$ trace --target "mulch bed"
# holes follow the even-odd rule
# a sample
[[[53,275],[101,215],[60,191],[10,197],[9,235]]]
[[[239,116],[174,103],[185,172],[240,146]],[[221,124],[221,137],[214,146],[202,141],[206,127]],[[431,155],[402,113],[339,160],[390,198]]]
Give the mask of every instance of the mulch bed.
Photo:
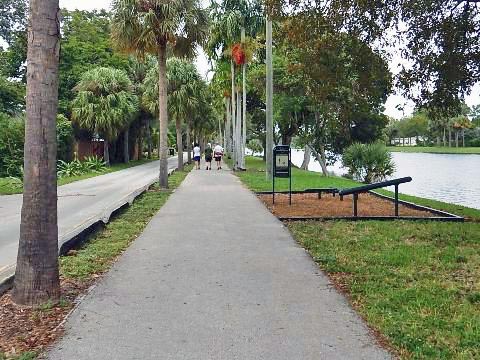
[[[275,194],[275,205],[272,204],[272,194],[260,194],[259,197],[274,215],[284,218],[293,217],[349,217],[353,216],[353,205],[352,196],[344,196],[344,200],[340,202],[340,198],[338,195],[334,197],[330,194],[322,194],[322,198],[318,200],[318,194],[306,193],[302,194],[292,194],[292,205],[289,206],[289,194]],[[377,216],[394,216],[394,204],[393,202],[368,193],[359,194],[358,203],[358,216],[366,216],[370,217]],[[439,216],[428,211],[419,210],[399,204],[399,215],[405,217],[437,217]]]
[[[4,353],[7,358],[15,356],[27,351],[34,352],[39,352],[54,341],[63,331],[63,324],[64,320],[74,306],[76,298],[87,290],[92,283],[90,280],[80,282],[63,279],[61,280],[62,296],[62,300],[59,304],[37,308],[20,306],[13,303],[10,291],[0,297],[0,354]]]

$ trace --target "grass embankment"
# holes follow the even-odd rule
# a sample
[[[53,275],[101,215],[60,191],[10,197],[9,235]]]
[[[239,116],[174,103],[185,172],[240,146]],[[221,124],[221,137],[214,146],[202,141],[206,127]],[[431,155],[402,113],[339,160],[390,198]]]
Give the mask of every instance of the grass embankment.
[[[57,327],[68,314],[73,306],[73,302],[77,296],[81,295],[99,276],[107,271],[115,261],[142,232],[151,219],[165,203],[174,189],[178,187],[193,166],[187,166],[183,172],[175,172],[169,178],[169,190],[163,191],[156,185],[137,198],[133,204],[116,216],[102,230],[91,236],[85,244],[77,250],[73,250],[66,256],[60,257],[60,267],[63,299],[57,304],[48,303],[35,309],[18,307],[11,302],[9,293],[0,298],[0,320],[0,334],[7,334],[6,338],[0,337],[0,360],[5,358],[19,360],[34,359],[39,352],[54,341],[59,334]],[[15,348],[15,354],[1,352],[10,352]]]
[[[106,225],[105,229],[97,234],[82,248],[74,252],[76,256],[62,256],[60,259],[60,268],[62,276],[73,279],[84,279],[105,271],[109,268],[114,259],[125,250],[134,239],[140,234],[151,219],[168,199],[173,190],[177,188],[192,168],[191,165],[185,167],[185,171],[181,172],[174,172],[169,178],[169,191],[163,191],[159,190],[158,184],[155,185],[137,199],[126,211]]]
[[[130,161],[129,163],[125,163],[115,164],[108,167],[102,173],[94,172],[89,173],[78,176],[62,178],[58,178],[58,185],[60,186],[68,184],[74,182],[114,172],[141,165],[153,161],[148,159],[141,159],[143,160]],[[6,195],[19,194],[23,192],[23,185],[20,179],[12,178],[0,178],[0,195]]]
[[[347,294],[353,307],[362,315],[370,326],[381,333],[401,358],[436,359],[467,359],[480,358],[480,262],[480,222],[455,223],[392,221],[329,221],[325,222],[292,222],[287,225],[297,241],[309,251],[313,258],[339,288]],[[311,187],[350,186],[353,182],[339,178],[325,178],[318,174],[295,169],[293,176],[294,188]],[[248,172],[238,174],[242,181],[253,190],[269,190],[271,185],[266,181],[261,159],[251,159],[247,160]],[[413,200],[424,205],[445,209],[461,215],[467,214],[480,221],[480,211],[429,200],[404,196],[408,200]],[[287,186],[282,179],[279,189]]]
[[[461,147],[455,148],[457,147],[437,147],[403,146],[388,146],[388,150],[392,152],[397,152],[420,153],[428,153],[451,154],[480,154],[480,147],[464,147],[466,148]]]

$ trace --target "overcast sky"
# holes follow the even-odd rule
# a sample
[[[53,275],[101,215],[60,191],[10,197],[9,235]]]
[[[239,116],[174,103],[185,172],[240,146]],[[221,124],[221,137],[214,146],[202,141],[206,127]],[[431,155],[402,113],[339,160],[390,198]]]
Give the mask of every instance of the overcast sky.
[[[386,109],[385,114],[386,114],[395,118],[399,118],[411,114],[413,107],[413,103],[406,101],[401,95],[391,95],[388,99],[385,105]],[[60,0],[60,7],[70,9],[68,10],[80,9],[78,10],[108,9],[110,6],[111,0]],[[205,77],[209,69],[209,65],[204,53],[201,51],[196,61],[197,68],[202,75]],[[480,85],[478,84],[474,88],[471,95],[465,99],[468,106],[480,104]],[[401,60],[399,57],[393,57],[390,67],[393,73],[396,71],[397,65]],[[397,106],[403,107],[403,111],[398,109]]]

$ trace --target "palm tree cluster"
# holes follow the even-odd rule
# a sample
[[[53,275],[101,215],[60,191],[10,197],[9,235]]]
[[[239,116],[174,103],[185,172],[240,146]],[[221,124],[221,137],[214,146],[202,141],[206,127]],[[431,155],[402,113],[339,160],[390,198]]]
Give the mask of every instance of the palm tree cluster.
[[[72,105],[72,117],[73,121],[78,123],[82,128],[88,129],[94,133],[103,137],[104,141],[104,160],[108,166],[110,162],[109,149],[109,142],[115,140],[121,131],[125,131],[130,126],[135,114],[138,110],[138,98],[133,92],[133,85],[125,72],[117,69],[100,67],[92,69],[84,74],[80,82],[74,89],[78,93]]]

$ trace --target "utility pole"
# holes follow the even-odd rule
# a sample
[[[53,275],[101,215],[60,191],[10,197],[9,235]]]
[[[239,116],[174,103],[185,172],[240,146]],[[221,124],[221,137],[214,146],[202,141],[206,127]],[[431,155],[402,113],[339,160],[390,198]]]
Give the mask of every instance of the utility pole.
[[[266,157],[266,174],[267,180],[272,180],[273,156],[273,78],[272,41],[272,19],[267,15],[266,24],[266,148],[264,149]]]

